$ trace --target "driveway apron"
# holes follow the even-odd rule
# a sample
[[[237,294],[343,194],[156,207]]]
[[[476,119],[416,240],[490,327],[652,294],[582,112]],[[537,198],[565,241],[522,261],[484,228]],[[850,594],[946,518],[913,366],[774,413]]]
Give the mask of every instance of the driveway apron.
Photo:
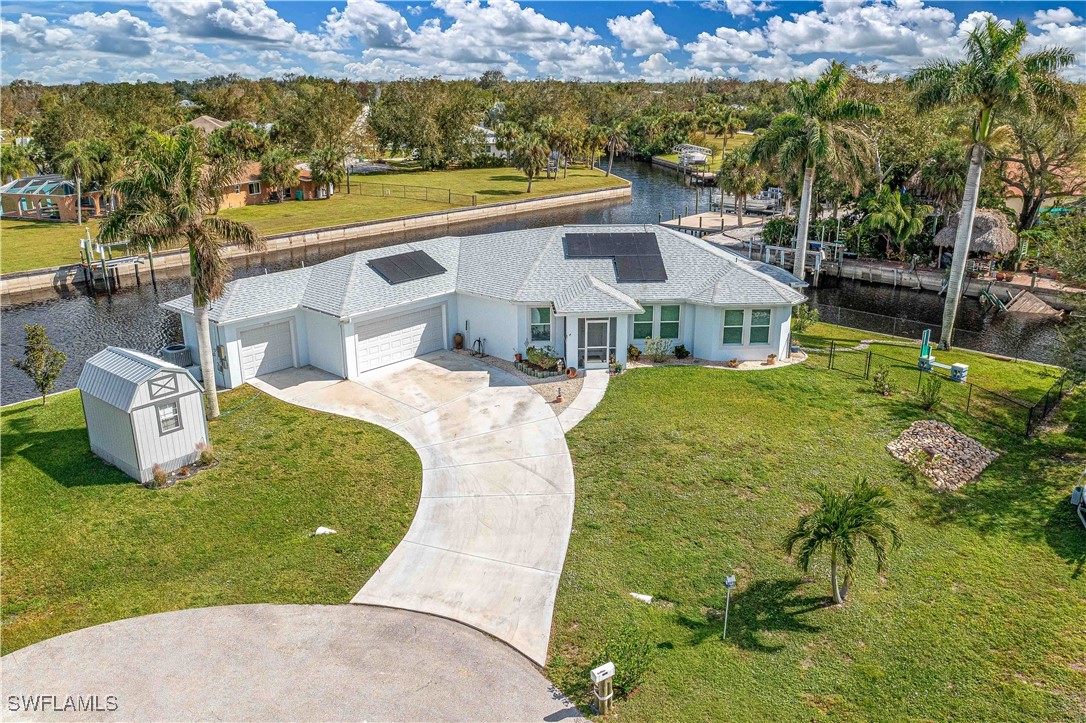
[[[416,448],[423,465],[422,493],[417,513],[404,539],[351,602],[430,613],[467,624],[503,640],[540,665],[545,664],[554,602],[572,524],[574,477],[561,423],[540,395],[511,375],[454,352],[439,352],[367,372],[356,380],[341,380],[311,367],[283,370],[252,381],[254,387],[296,405],[373,422],[398,433]]]

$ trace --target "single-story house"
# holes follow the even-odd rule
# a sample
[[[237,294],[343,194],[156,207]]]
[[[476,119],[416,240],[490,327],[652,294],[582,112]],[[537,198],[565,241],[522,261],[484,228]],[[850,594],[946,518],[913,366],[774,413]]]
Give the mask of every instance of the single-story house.
[[[21,218],[31,220],[52,220],[66,222],[77,222],[78,216],[75,181],[58,174],[51,174],[16,178],[0,187],[0,207],[5,218]],[[87,191],[84,187],[81,201],[84,218],[102,215],[102,193],[98,190]]]
[[[258,161],[244,164],[239,175],[234,183],[225,185],[220,205],[221,209],[235,208],[268,202],[272,192],[279,192],[284,200],[311,200],[327,197],[327,189],[313,182],[311,172],[308,165],[304,163],[295,164],[299,171],[299,182],[293,187],[282,189],[270,189],[261,180],[261,165]]]
[[[499,148],[497,136],[494,131],[481,125],[475,125],[474,130],[482,141],[482,153],[491,157],[498,158],[507,158],[510,154],[506,149]]]
[[[151,480],[156,464],[168,473],[196,461],[201,453],[197,446],[209,444],[202,394],[203,389],[190,372],[185,369],[152,356],[128,349],[108,347],[86,361],[78,381],[91,448],[96,455],[142,483]]]
[[[740,258],[698,238],[656,225],[557,226],[463,237],[447,237],[354,253],[316,265],[232,281],[209,309],[217,384],[231,389],[256,376],[289,367],[312,365],[349,380],[373,368],[452,346],[455,332],[463,333],[465,344],[509,361],[530,346],[549,347],[572,368],[606,368],[611,361],[625,365],[629,344],[644,348],[646,337],[660,337],[685,346],[698,358],[722,361],[789,357],[791,307],[804,301],[802,282],[779,268],[769,274],[762,264]],[[196,352],[197,342],[191,295],[162,304],[181,315],[184,343]]]

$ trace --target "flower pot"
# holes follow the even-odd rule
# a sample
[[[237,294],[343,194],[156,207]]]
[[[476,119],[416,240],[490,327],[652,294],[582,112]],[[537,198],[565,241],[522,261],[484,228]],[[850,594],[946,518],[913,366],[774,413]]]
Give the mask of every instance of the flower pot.
[[[461,332],[456,332],[453,337],[454,345],[454,349],[459,350],[463,349],[464,336]]]
[[[578,372],[576,367],[568,367],[566,370],[566,374],[569,379],[573,379],[576,378]]]
[[[515,356],[515,361],[519,363],[523,361],[523,355],[520,353],[516,353]]]
[[[801,349],[800,345],[794,344],[790,346],[790,351],[793,353],[798,353]]]

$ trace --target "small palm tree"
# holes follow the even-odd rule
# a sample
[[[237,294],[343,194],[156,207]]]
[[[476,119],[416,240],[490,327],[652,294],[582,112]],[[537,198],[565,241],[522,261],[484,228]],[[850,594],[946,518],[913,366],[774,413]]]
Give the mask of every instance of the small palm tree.
[[[860,204],[865,214],[859,225],[860,230],[880,236],[885,240],[888,256],[892,245],[897,244],[900,260],[906,260],[906,245],[909,240],[922,232],[925,218],[932,212],[932,207],[925,205],[905,205],[902,194],[895,191],[888,186],[882,185],[874,196],[867,199]]]
[[[609,161],[606,176],[610,176],[613,164],[615,154],[625,152],[629,147],[628,131],[624,124],[618,123],[611,127],[607,131],[607,138],[605,146],[609,153]]]
[[[785,539],[785,547],[789,555],[798,549],[797,565],[805,572],[809,570],[813,557],[820,552],[828,551],[830,556],[832,596],[835,603],[843,603],[855,577],[861,542],[867,541],[875,553],[878,572],[885,571],[889,553],[900,545],[900,534],[896,526],[885,514],[894,507],[885,487],[873,485],[863,478],[859,478],[848,493],[838,493],[821,484],[813,488],[822,500],[817,509],[800,517],[796,527]],[[843,571],[843,583],[838,577]]]
[[[546,169],[548,164],[548,148],[541,136],[536,133],[527,133],[515,142],[512,157],[513,166],[527,175],[528,181],[528,194],[532,189],[533,179]]]
[[[725,108],[711,120],[711,128],[717,137],[724,136],[724,142],[721,153],[726,152],[728,141],[735,137],[737,133],[745,128],[745,123],[738,113],[735,108]]]
[[[69,141],[62,150],[53,160],[54,165],[63,175],[75,177],[76,187],[77,222],[82,225],[82,183],[84,178],[94,176],[100,172],[99,160],[88,142],[81,141]]]
[[[600,150],[606,145],[608,137],[607,128],[599,125],[591,125],[587,129],[582,140],[582,147],[588,157],[590,168],[595,168],[599,157]]]
[[[342,183],[346,174],[343,162],[344,152],[340,149],[332,145],[325,145],[315,150],[309,161],[309,165],[312,179],[317,186],[326,188],[328,197],[332,196],[333,185]]]
[[[965,39],[965,59],[957,62],[946,60],[935,61],[918,68],[906,82],[915,95],[916,105],[920,111],[943,107],[968,107],[973,111],[969,156],[969,161],[941,328],[940,348],[950,349],[967,261],[985,156],[993,144],[1006,141],[1010,128],[996,125],[996,115],[1013,109],[1053,117],[1074,109],[1077,103],[1068,86],[1060,77],[1060,71],[1075,64],[1075,53],[1067,48],[1055,47],[1028,54],[1022,54],[1022,48],[1029,35],[1026,25],[1020,20],[1011,28],[989,18],[973,29]]]
[[[298,184],[300,180],[300,171],[296,166],[295,157],[285,148],[280,146],[271,148],[260,157],[260,180],[268,187],[278,192]],[[282,201],[282,193],[277,195]]]
[[[765,164],[775,160],[791,172],[801,172],[803,177],[793,274],[803,279],[816,169],[825,165],[830,171],[855,179],[857,170],[870,155],[870,143],[854,123],[880,116],[882,111],[876,106],[852,99],[842,98],[848,78],[845,66],[835,61],[814,83],[804,80],[792,81],[787,94],[793,110],[777,116],[766,131],[751,144],[751,157]]]
[[[12,145],[2,145],[0,149],[0,176],[5,182],[28,175],[33,174],[36,170],[36,166],[24,147]]]
[[[155,135],[142,147],[121,178],[114,185],[122,204],[102,222],[100,237],[104,242],[128,241],[133,248],[188,246],[193,304],[208,419],[219,416],[207,306],[221,295],[230,276],[230,267],[222,252],[223,244],[235,244],[251,251],[263,247],[264,240],[251,226],[213,215],[223,192],[223,178],[230,175],[231,167],[209,157],[206,136],[186,125],[173,136]]]
[[[747,197],[760,191],[765,183],[766,175],[761,167],[751,157],[747,149],[741,148],[724,154],[718,177],[718,184],[722,190],[735,198],[735,208],[739,227],[743,227],[743,214]],[[723,216],[723,201],[720,208]]]

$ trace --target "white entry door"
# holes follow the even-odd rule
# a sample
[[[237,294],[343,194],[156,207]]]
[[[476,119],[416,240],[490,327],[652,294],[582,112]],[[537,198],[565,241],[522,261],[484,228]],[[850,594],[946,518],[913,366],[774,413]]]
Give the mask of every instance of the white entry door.
[[[240,333],[242,369],[243,380],[295,366],[290,326],[288,321],[239,332]]]
[[[610,319],[590,319],[585,321],[585,368],[597,368],[606,367],[609,361]]]
[[[386,318],[356,323],[358,373],[445,348],[443,307],[439,305]]]

